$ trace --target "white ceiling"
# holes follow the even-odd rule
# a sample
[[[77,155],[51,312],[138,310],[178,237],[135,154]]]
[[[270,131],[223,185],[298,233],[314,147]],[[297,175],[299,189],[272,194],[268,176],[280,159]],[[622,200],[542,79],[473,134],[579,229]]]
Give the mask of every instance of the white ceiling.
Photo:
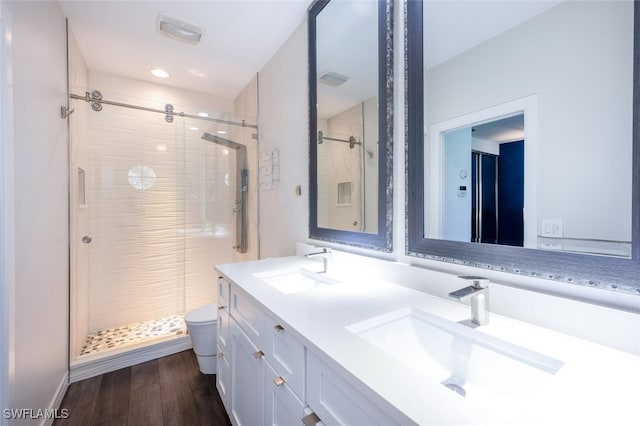
[[[564,1],[530,0],[469,0],[465,1],[455,0],[439,0],[424,2],[424,48],[425,68],[429,69],[454,57],[540,14]]]
[[[137,0],[125,1],[87,1],[61,1],[62,8],[69,21],[69,25],[79,45],[89,69],[170,85],[232,100],[263,67],[304,20],[311,0],[212,0],[190,1],[186,0],[160,1]],[[201,42],[195,46],[167,38],[156,31],[156,20],[159,12],[200,25],[205,29]],[[163,68],[172,75],[169,79],[160,80],[148,74],[151,68]]]

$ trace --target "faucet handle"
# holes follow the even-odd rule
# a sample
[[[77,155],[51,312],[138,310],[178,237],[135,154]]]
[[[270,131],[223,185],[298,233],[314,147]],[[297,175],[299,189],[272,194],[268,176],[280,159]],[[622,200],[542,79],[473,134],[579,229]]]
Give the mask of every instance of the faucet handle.
[[[472,286],[476,288],[486,288],[489,286],[490,280],[486,278],[478,276],[459,276],[457,277],[468,281],[470,281]]]

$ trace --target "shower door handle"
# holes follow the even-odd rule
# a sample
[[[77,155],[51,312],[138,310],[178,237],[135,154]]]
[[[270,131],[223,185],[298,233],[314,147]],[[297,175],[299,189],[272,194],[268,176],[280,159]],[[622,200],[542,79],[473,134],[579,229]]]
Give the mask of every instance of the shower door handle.
[[[88,244],[92,242],[92,237],[90,235],[86,235],[82,237],[82,241],[83,243]]]

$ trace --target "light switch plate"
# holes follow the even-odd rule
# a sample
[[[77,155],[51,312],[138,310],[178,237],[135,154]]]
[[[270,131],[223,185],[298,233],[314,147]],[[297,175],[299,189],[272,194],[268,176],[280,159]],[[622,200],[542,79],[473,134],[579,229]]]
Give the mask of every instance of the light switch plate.
[[[563,224],[561,219],[548,219],[542,221],[541,235],[545,237],[562,238],[563,236]]]

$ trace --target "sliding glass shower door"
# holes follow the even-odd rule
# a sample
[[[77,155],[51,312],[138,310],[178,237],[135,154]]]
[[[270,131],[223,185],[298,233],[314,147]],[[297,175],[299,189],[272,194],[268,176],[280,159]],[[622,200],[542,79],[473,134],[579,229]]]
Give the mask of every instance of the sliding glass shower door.
[[[85,117],[87,124],[84,138],[72,138],[72,147],[75,151],[72,219],[74,231],[72,236],[75,252],[73,269],[76,282],[72,287],[72,355],[89,355],[138,343],[146,339],[185,333],[182,317],[187,311],[215,301],[214,284],[217,278],[212,266],[240,259],[237,238],[238,215],[241,215],[243,171],[247,190],[248,161],[246,144],[255,143],[250,128],[234,127],[175,115],[173,122],[168,123],[162,114],[105,104],[100,112],[88,111]],[[238,148],[202,138],[205,133],[223,135],[225,140],[236,143]],[[75,109],[89,108],[79,102]],[[243,208],[257,209],[244,202]]]

